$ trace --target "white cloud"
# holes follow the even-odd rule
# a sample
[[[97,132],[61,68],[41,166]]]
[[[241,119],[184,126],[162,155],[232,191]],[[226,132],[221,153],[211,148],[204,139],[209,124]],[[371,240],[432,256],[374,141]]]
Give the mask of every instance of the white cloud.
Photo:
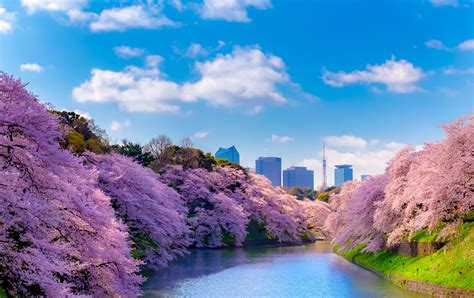
[[[69,18],[70,23],[79,23],[84,24],[82,23],[87,23],[97,17],[96,13],[86,11],[78,9],[74,9],[72,10],[68,10],[66,13]]]
[[[27,8],[29,13],[34,13],[39,10],[59,12],[59,11],[64,12],[83,9],[82,8],[88,4],[88,0],[78,0],[68,1],[62,0],[63,1],[54,0],[21,0],[22,5]]]
[[[186,99],[191,100],[202,99],[215,106],[235,106],[239,104],[246,103],[255,106],[264,102],[270,102],[278,104],[286,103],[287,99],[283,95],[278,88],[278,84],[284,84],[289,83],[290,79],[286,72],[286,68],[282,59],[273,55],[267,55],[257,48],[246,48],[236,47],[231,54],[219,55],[213,60],[209,60],[202,63],[196,63],[196,69],[201,77],[197,82],[183,84],[183,94]]]
[[[200,14],[203,19],[212,19],[223,20],[231,22],[250,22],[251,20],[248,16],[247,9],[250,7],[263,10],[266,9],[271,8],[271,0],[225,0],[227,1],[219,0],[205,0],[200,8]]]
[[[21,64],[20,67],[21,71],[33,72],[40,73],[44,71],[44,67],[36,63],[27,63],[25,64]]]
[[[341,136],[328,136],[323,138],[324,141],[327,146],[338,147],[350,148],[357,149],[364,149],[367,145],[367,141],[361,138],[356,137],[351,135],[345,135]]]
[[[186,7],[186,5],[181,2],[183,1],[179,0],[169,0],[170,4],[180,12],[182,12]]]
[[[161,60],[160,56],[152,63],[148,60],[146,68],[130,66],[121,71],[116,71],[97,69],[92,70],[90,79],[73,89],[73,98],[80,102],[116,102],[129,111],[134,112],[142,111],[153,112],[179,112],[182,103],[189,102],[203,101],[213,106],[234,107],[246,107],[250,113],[259,113],[265,104],[283,104],[287,102],[283,89],[287,90],[293,88],[295,84],[291,82],[282,59],[276,56],[263,53],[258,47],[235,47],[231,53],[225,55],[219,54],[216,58],[194,64],[199,77],[196,81],[189,81],[181,84],[165,79],[167,77],[159,72],[158,65]],[[301,94],[305,94],[300,90],[295,90]]]
[[[130,127],[131,123],[130,120],[126,120],[122,122],[116,121],[118,120],[113,120],[110,125],[110,129],[113,131],[118,131],[124,128],[126,128]]]
[[[21,0],[23,6],[27,8],[29,14],[39,11],[47,11],[59,13],[63,13],[67,15],[71,23],[88,23],[90,30],[95,32],[108,31],[124,31],[128,29],[144,28],[145,29],[156,29],[167,26],[175,28],[178,24],[166,17],[162,12],[161,4],[155,5],[149,0],[149,4],[143,5],[140,4],[122,7],[115,7],[103,10],[99,13],[83,10],[89,4],[89,0]]]
[[[199,131],[197,132],[193,135],[195,139],[196,138],[201,139],[205,138],[208,134],[208,131]]]
[[[57,0],[21,0],[22,5],[27,8],[28,13],[31,14],[35,13],[39,11],[46,11],[54,13],[65,13],[69,17],[69,21],[73,23],[84,23],[89,21],[98,16],[92,12],[88,12],[83,10],[88,4],[88,0],[59,1]]]
[[[186,56],[191,58],[195,58],[201,56],[206,56],[210,53],[200,44],[196,43],[192,43],[187,49],[185,55]]]
[[[94,69],[91,72],[91,78],[77,87],[73,88],[73,98],[79,102],[116,102],[122,107],[131,112],[177,112],[181,108],[174,102],[178,101],[179,95],[179,85],[173,82],[163,80],[155,76],[148,76],[143,73],[139,74],[129,67],[124,70],[115,72],[110,70]],[[146,69],[136,69],[146,71]]]
[[[453,67],[448,67],[442,71],[446,75],[459,75],[470,74],[474,74],[474,67],[464,69],[460,69]]]
[[[393,142],[388,142],[390,143],[386,143],[385,145],[387,149],[398,151],[402,149],[402,148],[406,146],[407,145],[403,143]]]
[[[429,48],[435,49],[448,51],[449,50],[443,42],[439,40],[432,39],[425,42],[425,46]]]
[[[148,6],[136,5],[120,8],[114,8],[103,10],[91,24],[90,22],[90,29],[95,32],[102,31],[124,31],[128,29],[144,28],[145,29],[156,29],[167,26],[177,26],[177,23],[171,20],[161,13],[161,9],[156,6]]]
[[[123,46],[118,46],[113,48],[114,52],[120,57],[125,58],[129,58],[142,56],[145,52],[144,49],[139,48],[135,48],[122,45]]]
[[[334,169],[336,164],[349,164],[353,166],[354,175],[354,179],[360,180],[360,176],[364,174],[375,175],[383,173],[388,163],[394,156],[405,144],[394,142],[387,142],[377,141],[379,142],[368,141],[355,137],[356,139],[360,139],[368,145],[361,148],[349,148],[345,149],[339,148],[332,148],[329,146],[326,150],[328,184],[331,185],[334,183]],[[315,185],[322,185],[322,151],[318,152],[319,159],[304,159],[299,164],[315,171]]]
[[[463,42],[458,45],[458,48],[463,51],[473,51],[474,49],[474,39],[470,39]]]
[[[162,56],[158,55],[150,55],[146,57],[146,66],[150,68],[157,68],[162,61],[164,60]]]
[[[390,92],[401,93],[407,93],[419,90],[417,84],[424,76],[422,69],[405,60],[398,60],[397,62],[393,56],[391,60],[387,60],[384,64],[378,65],[367,65],[366,70],[356,70],[348,73],[343,71],[335,72],[331,72],[324,69],[323,72],[323,81],[328,85],[335,87],[341,87],[352,84],[373,84],[373,83],[385,85]]]
[[[203,44],[195,43],[191,43],[188,47],[184,49],[180,49],[179,47],[175,46],[173,46],[173,51],[177,54],[181,56],[194,59],[196,58],[209,56],[211,54],[218,51],[223,48],[226,44],[224,41],[218,40],[217,45],[213,47],[209,46],[208,47],[201,45]]]
[[[294,140],[294,138],[292,137],[286,136],[282,136],[274,134],[272,134],[271,138],[272,142],[274,142],[282,144],[290,142]]]
[[[459,6],[459,4],[458,0],[430,0],[431,4],[436,7],[448,6],[457,7]]]
[[[0,34],[4,34],[11,33],[13,26],[13,22],[15,19],[15,14],[7,11],[6,9],[0,6]]]

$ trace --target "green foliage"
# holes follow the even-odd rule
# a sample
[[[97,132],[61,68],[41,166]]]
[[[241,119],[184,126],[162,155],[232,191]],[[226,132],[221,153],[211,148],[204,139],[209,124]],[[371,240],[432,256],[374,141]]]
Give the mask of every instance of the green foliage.
[[[466,222],[474,222],[474,210],[472,210],[469,212],[465,215],[464,214],[463,221]]]
[[[339,192],[341,188],[340,186],[330,186],[332,187],[328,187],[325,191],[325,192],[332,193],[339,193]]]
[[[147,249],[157,249],[158,247],[157,243],[150,238],[149,235],[145,234],[141,233],[143,234],[138,234],[135,236],[131,237],[131,241],[133,242],[133,248],[131,252],[131,254],[133,258],[142,260],[145,258]]]
[[[225,167],[230,167],[235,169],[240,170],[246,173],[248,172],[243,168],[243,167],[236,163],[231,162],[225,159],[217,158],[213,157],[216,163],[215,164],[216,166]]]
[[[352,261],[355,259],[353,258],[359,254],[360,254],[361,250],[365,248],[368,245],[364,243],[360,243],[362,244],[359,244],[350,250],[344,253],[344,256]]]
[[[270,236],[264,224],[252,219],[249,223],[247,227],[247,234],[245,240],[246,241],[265,240],[269,240],[274,238]]]
[[[318,194],[317,199],[317,200],[321,201],[328,202],[330,197],[330,193],[326,192],[325,192]]]
[[[363,246],[358,246],[349,251],[343,252],[342,255],[352,261],[363,266],[377,270],[387,276],[394,274],[410,279],[448,286],[463,288],[474,289],[474,223],[465,223],[461,225],[459,234],[456,238],[432,255],[421,257],[411,257],[395,255],[387,252],[369,253],[361,253]],[[417,239],[424,239],[434,237],[431,235],[427,236],[423,230],[417,235]]]
[[[436,239],[438,236],[441,229],[441,228],[438,229],[432,233],[431,234],[427,228],[425,228],[423,229],[418,231],[412,236],[411,240],[415,241],[424,242],[431,242],[436,241]]]
[[[65,142],[61,144],[65,147],[69,147],[73,153],[78,154],[80,154],[84,152],[86,148],[86,143],[84,139],[84,136],[78,132],[74,130],[70,130],[68,134],[67,134],[65,138]]]
[[[226,231],[225,230],[222,234],[222,240],[225,245],[229,246],[233,246],[235,243],[235,239],[234,235]]]
[[[0,298],[6,298],[8,297],[6,293],[5,294],[5,290],[1,287],[3,286],[0,286]]]
[[[200,169],[201,168],[203,168],[209,171],[212,171],[213,167],[217,164],[216,159],[215,159],[210,152],[204,154],[200,149],[198,159],[200,160],[198,161]]]
[[[67,111],[61,111],[51,110],[50,113],[57,115],[59,120],[64,126],[66,130],[66,137],[59,143],[65,148],[70,148],[73,153],[80,155],[86,150],[100,154],[105,153],[111,150],[105,131],[101,129],[91,120],[89,120],[76,113]]]
[[[296,187],[291,187],[287,189],[287,192],[292,195],[297,197],[298,200],[303,200],[306,198],[308,198],[310,200],[314,201],[316,196],[317,196],[317,192],[314,190],[308,188]]]
[[[148,166],[154,161],[154,157],[148,152],[144,152],[142,146],[138,144],[130,142],[126,140],[123,140],[122,145],[115,145],[113,146],[113,150],[120,154],[131,157],[138,163],[144,166]]]

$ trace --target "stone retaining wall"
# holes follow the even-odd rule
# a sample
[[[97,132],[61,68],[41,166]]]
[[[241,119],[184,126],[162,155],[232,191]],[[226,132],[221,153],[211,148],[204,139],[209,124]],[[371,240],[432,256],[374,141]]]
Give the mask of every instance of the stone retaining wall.
[[[396,274],[392,274],[386,278],[396,285],[408,290],[417,292],[437,297],[462,298],[474,298],[474,290],[464,289],[460,288],[456,288],[419,281],[411,280]]]
[[[408,241],[404,241],[399,244],[393,247],[387,248],[387,250],[391,253],[404,256],[416,257],[421,256],[426,256],[432,254],[441,248],[445,244],[440,242],[428,242]]]
[[[384,275],[383,273],[376,270],[370,267],[358,263],[353,261],[354,263],[367,270],[372,272],[381,277],[389,281],[395,285],[407,290],[420,293],[442,298],[474,298],[474,290],[458,288],[435,284],[419,281],[411,280],[407,278],[397,274],[393,274],[393,273],[389,276]]]

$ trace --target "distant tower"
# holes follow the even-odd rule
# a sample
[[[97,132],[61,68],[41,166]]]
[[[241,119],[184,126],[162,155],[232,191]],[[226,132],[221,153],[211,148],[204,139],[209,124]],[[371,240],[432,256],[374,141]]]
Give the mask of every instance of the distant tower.
[[[322,192],[323,191],[327,189],[327,181],[326,160],[325,149],[325,145],[323,145],[323,169],[322,167],[323,175],[323,183],[321,187]]]

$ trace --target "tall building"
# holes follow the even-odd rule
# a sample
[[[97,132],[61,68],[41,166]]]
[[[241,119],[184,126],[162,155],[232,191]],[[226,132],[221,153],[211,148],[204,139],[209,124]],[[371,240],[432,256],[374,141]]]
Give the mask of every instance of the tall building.
[[[370,178],[372,176],[370,175],[361,175],[361,181],[364,181]]]
[[[325,145],[323,145],[323,166],[322,168],[323,182],[321,186],[321,191],[325,191],[327,188],[327,167],[325,151]]]
[[[219,148],[215,154],[215,157],[225,159],[231,162],[233,162],[239,164],[240,162],[240,155],[235,146],[231,146],[233,147],[225,148],[219,147]]]
[[[308,188],[312,190],[314,189],[314,172],[311,170],[309,170],[305,167],[299,167],[293,166],[283,171],[283,187],[297,187]]]
[[[338,186],[342,185],[344,182],[353,180],[353,172],[352,165],[342,164],[344,165],[335,165],[334,175],[335,177],[335,185]]]
[[[259,157],[256,161],[256,173],[263,175],[271,181],[273,186],[281,186],[281,158],[277,157]]]

